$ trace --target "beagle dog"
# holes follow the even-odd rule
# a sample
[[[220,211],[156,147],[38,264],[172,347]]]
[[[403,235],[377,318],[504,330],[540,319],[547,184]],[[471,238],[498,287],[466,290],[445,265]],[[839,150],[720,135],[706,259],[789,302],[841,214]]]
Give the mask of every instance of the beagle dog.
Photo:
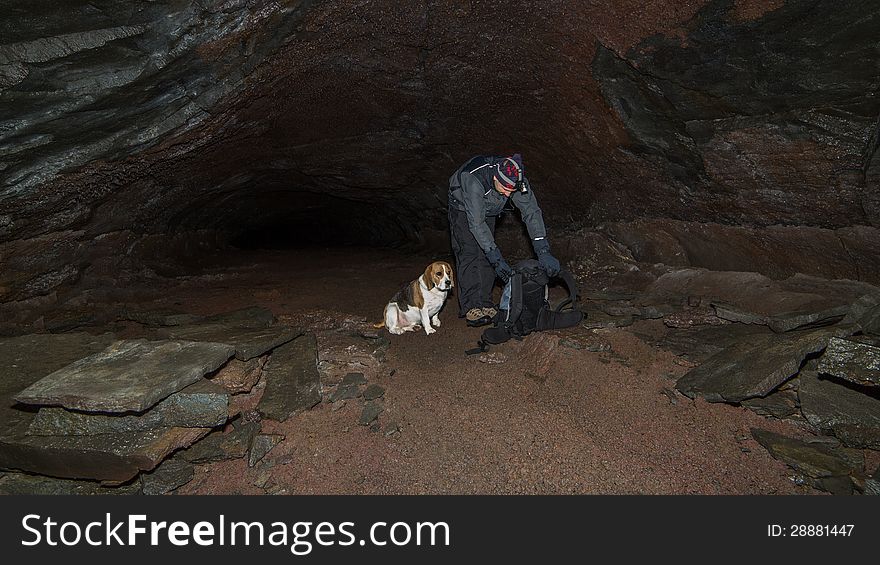
[[[434,262],[427,267],[422,275],[398,291],[385,308],[383,322],[375,327],[386,327],[390,333],[400,335],[407,331],[412,331],[421,326],[427,335],[434,333],[441,324],[438,315],[447,297],[448,293],[454,286],[452,266],[445,262]]]

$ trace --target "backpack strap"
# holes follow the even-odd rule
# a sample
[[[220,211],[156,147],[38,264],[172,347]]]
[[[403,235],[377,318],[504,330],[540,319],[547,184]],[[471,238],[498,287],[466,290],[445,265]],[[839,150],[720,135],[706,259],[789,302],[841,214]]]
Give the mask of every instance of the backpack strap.
[[[477,347],[466,351],[465,352],[466,355],[472,355],[482,353],[488,351],[489,345],[480,339],[477,344]]]
[[[510,277],[511,291],[508,313],[507,318],[503,321],[504,325],[511,326],[516,323],[522,313],[523,308],[522,287],[522,281],[523,275],[517,271]]]
[[[565,307],[569,305],[574,309],[577,309],[580,297],[578,293],[577,286],[571,274],[566,270],[560,270],[557,276],[559,278],[563,281],[569,294],[568,298],[567,298],[562,301],[555,307],[555,311],[560,311]]]

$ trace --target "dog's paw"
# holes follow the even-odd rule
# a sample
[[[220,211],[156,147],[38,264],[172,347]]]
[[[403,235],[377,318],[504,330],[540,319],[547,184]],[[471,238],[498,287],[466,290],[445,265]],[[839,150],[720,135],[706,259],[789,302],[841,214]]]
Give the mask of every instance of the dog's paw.
[[[399,328],[388,328],[389,332],[395,335],[402,335],[404,332],[404,330]]]
[[[426,335],[430,335],[436,332],[437,331],[433,328],[429,326],[424,328],[425,330]]]
[[[435,327],[440,327],[441,325],[441,323],[438,317],[435,316],[431,321],[432,325]]]

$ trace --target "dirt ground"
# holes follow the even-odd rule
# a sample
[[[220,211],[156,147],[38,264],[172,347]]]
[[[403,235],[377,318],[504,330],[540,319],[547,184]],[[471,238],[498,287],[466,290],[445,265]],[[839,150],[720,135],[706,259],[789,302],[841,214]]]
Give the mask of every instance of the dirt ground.
[[[392,493],[568,494],[573,493],[711,494],[782,494],[818,492],[795,483],[790,468],[773,459],[749,434],[752,426],[797,436],[807,435],[792,424],[763,418],[744,408],[694,401],[672,392],[674,381],[692,365],[672,354],[647,344],[627,329],[596,330],[576,329],[571,334],[610,345],[606,352],[558,347],[545,380],[527,375],[515,360],[519,342],[493,348],[509,361],[493,365],[463,353],[476,344],[481,329],[467,327],[451,303],[441,312],[442,327],[430,337],[421,332],[392,337],[385,362],[374,381],[386,389],[378,432],[357,424],[363,400],[349,400],[340,408],[325,402],[282,423],[263,421],[263,433],[283,433],[287,438],[252,469],[241,459],[199,466],[196,479],[177,492],[194,494],[271,493],[283,494]],[[265,306],[281,317],[319,310],[333,310],[379,322],[384,305],[402,283],[417,277],[434,257],[395,252],[359,249],[240,253],[188,280],[155,303],[207,314],[255,304]]]

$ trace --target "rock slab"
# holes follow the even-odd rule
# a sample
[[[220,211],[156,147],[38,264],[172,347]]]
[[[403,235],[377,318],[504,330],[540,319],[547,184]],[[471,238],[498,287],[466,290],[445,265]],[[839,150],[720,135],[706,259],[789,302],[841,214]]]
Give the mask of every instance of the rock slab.
[[[321,401],[321,385],[317,365],[317,342],[315,334],[306,334],[275,350],[264,369],[264,377],[266,381],[266,387],[257,409],[266,418],[282,422],[298,411],[309,409]]]
[[[43,378],[15,396],[15,400],[24,404],[54,406],[89,412],[142,412],[173,393],[196,382],[206,374],[215,370],[235,353],[230,346],[217,343],[202,343],[178,341],[121,340],[101,352],[79,360]]]
[[[845,339],[834,338],[830,341],[827,349],[821,360],[818,368],[819,372],[835,376],[863,386],[880,386],[880,347]]]
[[[79,359],[103,350],[115,340],[110,334],[95,336],[85,333],[68,333],[64,334],[33,334],[4,339],[0,339],[0,437],[11,435],[24,435],[34,415],[33,410],[26,410],[13,399],[15,395],[47,375]]]
[[[42,407],[35,416],[28,430],[28,435],[93,435],[113,433],[138,432],[166,427],[211,428],[224,424],[229,416],[229,395],[225,389],[205,379],[169,396],[142,414],[104,414],[74,411],[55,407]]]
[[[868,394],[856,386],[833,377],[824,377],[815,371],[801,370],[798,391],[802,414],[811,424],[821,430],[830,430],[846,445],[852,447],[880,449],[880,399]]]
[[[172,452],[191,445],[209,432],[207,428],[166,428],[138,433],[96,435],[92,436],[26,436],[14,438],[0,438],[0,468],[12,469],[63,478],[96,480],[112,484],[122,484],[134,478],[139,472],[153,469]]]
[[[839,327],[773,335],[753,336],[736,343],[710,358],[701,365],[690,371],[677,381],[676,388],[689,397],[701,396],[711,402],[741,402],[747,399],[765,396],[798,372],[803,361],[808,355],[816,353],[825,348],[831,338],[837,335],[846,335],[851,332],[851,327]]]

